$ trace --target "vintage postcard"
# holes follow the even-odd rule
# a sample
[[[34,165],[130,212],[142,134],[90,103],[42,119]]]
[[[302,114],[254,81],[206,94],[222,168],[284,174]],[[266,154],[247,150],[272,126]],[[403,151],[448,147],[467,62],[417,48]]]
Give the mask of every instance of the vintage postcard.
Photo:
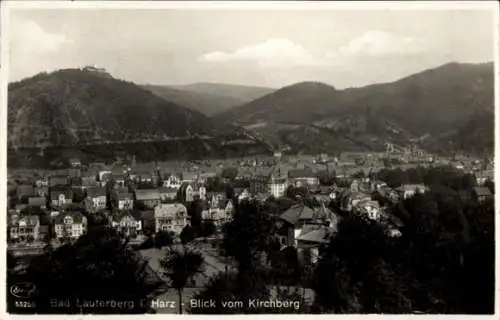
[[[4,1],[1,5],[1,124],[2,234],[2,317],[43,315],[122,315],[126,316],[191,314],[200,315],[284,314],[363,315],[495,315],[495,120],[495,102],[498,96],[498,8],[496,2],[198,2]]]

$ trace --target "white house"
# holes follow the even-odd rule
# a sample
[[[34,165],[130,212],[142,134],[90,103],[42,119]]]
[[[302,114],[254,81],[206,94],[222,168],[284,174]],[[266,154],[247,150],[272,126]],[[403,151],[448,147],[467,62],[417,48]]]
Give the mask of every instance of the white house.
[[[377,201],[369,200],[365,200],[358,202],[356,206],[356,211],[363,215],[372,220],[379,220],[381,215],[381,211],[379,203]]]
[[[413,196],[418,193],[423,193],[428,192],[429,188],[422,184],[407,184],[401,186],[396,189],[400,195],[403,199],[407,199]]]
[[[121,235],[131,238],[135,238],[140,235],[141,235],[143,231],[143,227],[142,218],[140,212],[131,210],[122,211],[112,216],[111,221],[111,226],[118,231]]]
[[[66,212],[62,213],[54,217],[54,231],[57,239],[61,240],[65,238],[76,239],[86,233],[87,229],[87,218],[79,212]]]
[[[172,188],[178,190],[181,186],[182,182],[180,178],[177,176],[168,174],[164,176],[163,183],[163,187],[168,188]]]
[[[98,210],[105,209],[106,207],[107,200],[106,193],[106,189],[104,188],[90,188],[88,189],[87,190],[87,197],[89,201],[88,202],[94,210]]]
[[[163,203],[156,206],[154,210],[155,226],[155,232],[166,231],[173,232],[177,234],[180,234],[184,227],[188,225],[188,221],[187,208],[183,204],[179,203]]]
[[[52,191],[51,194],[51,202],[52,206],[56,207],[60,207],[72,203],[73,193],[71,190],[65,190],[61,191]]]

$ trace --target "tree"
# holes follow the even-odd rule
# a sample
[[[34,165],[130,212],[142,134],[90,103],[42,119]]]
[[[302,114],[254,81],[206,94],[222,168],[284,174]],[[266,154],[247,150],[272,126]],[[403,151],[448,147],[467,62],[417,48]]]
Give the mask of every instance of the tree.
[[[201,236],[205,237],[209,237],[215,234],[217,230],[217,228],[213,221],[204,221],[202,224],[202,230]]]
[[[203,201],[201,200],[194,200],[188,207],[188,212],[187,212],[191,222],[191,226],[196,229],[200,227],[201,226],[202,218],[202,214],[204,206]]]
[[[308,189],[305,187],[299,187],[289,186],[286,191],[285,193],[288,198],[292,199],[303,198],[301,199],[308,197],[309,193]]]
[[[171,233],[166,231],[161,231],[157,233],[156,233],[154,237],[154,246],[157,248],[161,248],[165,246],[169,246],[172,245],[174,241]]]
[[[492,194],[496,193],[495,192],[495,186],[494,182],[490,179],[489,179],[485,181],[484,185],[489,189]]]
[[[98,227],[90,230],[73,244],[67,244],[32,260],[28,268],[26,279],[35,285],[38,293],[33,299],[36,304],[35,313],[57,313],[72,314],[85,313],[108,314],[142,314],[149,311],[149,306],[145,303],[150,294],[160,287],[162,283],[155,275],[148,272],[147,263],[135,253],[131,251],[114,230],[103,227]],[[121,308],[112,305],[103,305],[92,307],[83,306],[76,301],[96,301],[94,300],[111,301],[130,301]],[[70,302],[69,307],[65,308],[52,308],[50,303],[53,299]]]
[[[326,171],[324,170],[318,173],[318,175],[319,181],[321,185],[324,185],[329,186],[334,184],[335,182],[335,171]]]
[[[235,167],[227,167],[229,168],[224,168],[221,174],[221,177],[227,179],[231,181],[235,179],[238,173],[238,169]]]
[[[403,221],[402,236],[396,240],[385,236],[384,231],[379,225],[353,217],[345,217],[338,227],[338,232],[319,261],[314,276],[314,288],[316,295],[317,312],[356,313],[406,313],[418,310],[428,313],[464,313],[487,314],[494,311],[494,201],[479,204],[464,197],[462,191],[470,187],[471,178],[451,168],[417,169],[419,175],[424,177],[424,182],[431,184],[431,190],[423,194],[418,194],[389,208],[389,212]],[[381,174],[396,183],[389,170]]]
[[[357,179],[361,179],[365,178],[365,174],[364,171],[361,170],[356,172],[352,175],[352,178]]]
[[[182,314],[182,292],[188,281],[194,277],[197,274],[202,272],[204,260],[201,254],[190,250],[185,247],[183,251],[175,250],[170,250],[163,259],[159,260],[165,274],[170,279],[172,287],[176,289],[179,297],[179,313]]]
[[[265,257],[269,255],[271,249],[275,241],[274,235],[274,223],[268,213],[262,211],[260,207],[256,202],[248,201],[249,202],[237,203],[233,220],[224,226],[223,231],[224,236],[223,247],[227,255],[233,257],[236,261],[238,270],[234,287],[236,291],[234,294],[242,301],[246,301],[250,298],[257,297],[267,297],[268,292],[266,285],[265,274],[266,264]]]
[[[189,225],[186,225],[183,229],[180,234],[181,243],[184,245],[194,240],[196,236],[195,231],[195,229]]]
[[[286,285],[296,285],[301,278],[302,272],[301,266],[298,257],[297,249],[293,247],[288,247],[279,252],[280,253],[274,270],[275,272],[274,278],[280,280],[280,283]]]
[[[313,287],[316,293],[316,304],[321,312],[350,313],[393,313],[410,312],[411,308],[400,277],[384,260],[391,252],[391,245],[386,239],[383,232],[378,225],[353,217],[342,219],[339,225],[339,231],[337,235],[331,242],[324,256],[321,257],[314,276]]]

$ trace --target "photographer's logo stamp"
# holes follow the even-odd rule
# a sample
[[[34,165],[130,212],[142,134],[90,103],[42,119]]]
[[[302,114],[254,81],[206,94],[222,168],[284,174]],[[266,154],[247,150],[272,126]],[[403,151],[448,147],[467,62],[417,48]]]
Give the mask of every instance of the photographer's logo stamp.
[[[21,299],[26,299],[34,297],[36,293],[36,287],[33,283],[29,282],[22,282],[12,285],[10,288],[10,293],[14,296]]]

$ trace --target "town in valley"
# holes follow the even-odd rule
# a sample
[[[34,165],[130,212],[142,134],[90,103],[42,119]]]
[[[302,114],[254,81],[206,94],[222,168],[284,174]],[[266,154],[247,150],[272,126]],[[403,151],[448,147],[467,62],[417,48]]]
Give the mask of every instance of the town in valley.
[[[334,8],[333,3],[275,3],[277,10],[246,10],[244,6],[208,2],[189,4],[145,1],[144,10],[108,8],[75,2],[32,9],[8,0],[2,6],[2,24],[9,24],[1,45],[7,44],[1,67],[8,63],[8,74],[1,71],[6,97],[5,171],[6,305],[8,314],[138,315],[145,314],[420,314],[495,315],[495,88],[495,18],[496,3],[485,1],[460,11],[448,3],[438,11],[426,3],[421,11],[377,3],[384,10]]]

